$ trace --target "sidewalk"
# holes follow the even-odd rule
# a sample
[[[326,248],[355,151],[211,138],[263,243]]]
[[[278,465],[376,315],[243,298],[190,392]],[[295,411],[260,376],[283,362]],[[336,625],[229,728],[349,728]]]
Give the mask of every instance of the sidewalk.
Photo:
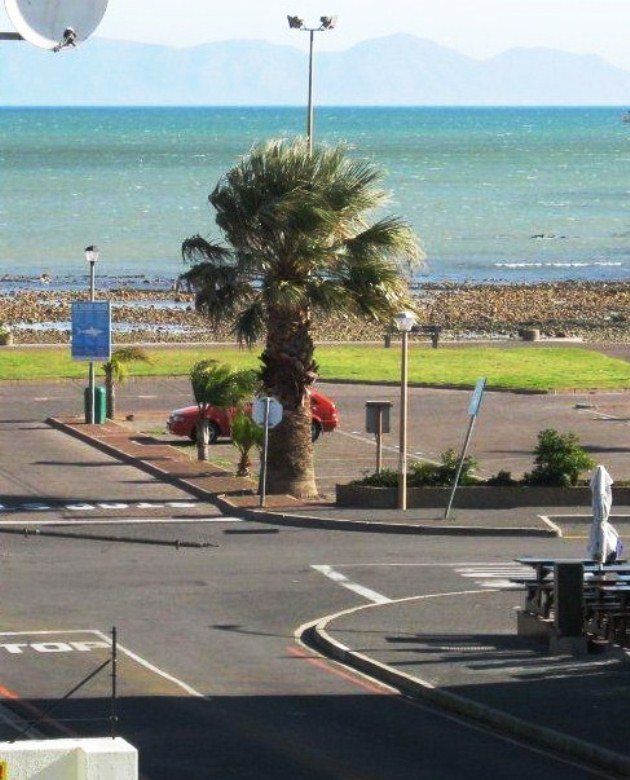
[[[313,640],[326,653],[416,697],[423,698],[514,735],[583,760],[593,762],[623,776],[630,776],[630,726],[627,721],[630,692],[630,665],[628,656],[601,654],[582,659],[550,655],[544,645],[516,637],[515,605],[521,603],[522,593],[489,591],[438,594],[363,606],[323,619],[313,630]]]
[[[250,520],[280,525],[337,530],[413,534],[557,537],[558,531],[530,509],[486,512],[482,510],[455,510],[451,519],[445,524],[439,510],[356,510],[337,507],[329,502],[317,501],[301,501],[289,495],[268,495],[266,509],[259,509],[256,483],[250,479],[236,477],[229,471],[211,462],[203,463],[193,460],[178,448],[162,442],[121,423],[109,421],[100,426],[90,426],[77,418],[50,418],[47,422],[54,427],[157,477],[175,484],[202,499],[210,501],[228,514],[237,514]]]

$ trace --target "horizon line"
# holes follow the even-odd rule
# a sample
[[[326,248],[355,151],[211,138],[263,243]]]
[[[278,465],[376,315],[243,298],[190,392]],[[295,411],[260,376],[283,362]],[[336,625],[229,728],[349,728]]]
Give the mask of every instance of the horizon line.
[[[384,104],[330,104],[320,103],[314,110],[325,109],[381,110],[402,109],[479,110],[496,110],[531,109],[547,110],[552,109],[562,110],[571,109],[617,109],[627,111],[629,103],[621,104],[604,103],[546,104]],[[0,111],[19,109],[222,109],[226,110],[249,109],[261,110],[276,109],[305,110],[304,104],[191,104],[160,104],[154,103],[140,104],[89,104],[85,103],[67,104],[8,104],[0,105]]]

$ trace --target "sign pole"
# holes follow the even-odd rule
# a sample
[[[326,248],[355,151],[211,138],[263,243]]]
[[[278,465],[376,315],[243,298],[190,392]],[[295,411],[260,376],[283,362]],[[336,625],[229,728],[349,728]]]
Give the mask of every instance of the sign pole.
[[[90,414],[90,424],[95,425],[95,378],[94,361],[89,361],[89,387],[91,403]],[[95,263],[92,259],[90,262],[90,302],[95,302]]]
[[[268,440],[269,432],[269,419],[270,399],[268,396],[264,398],[264,418],[263,423],[264,429],[263,456],[261,466],[261,486],[260,507],[265,508],[266,496],[267,468]]]
[[[467,452],[476,419],[476,415],[470,417],[469,425],[462,450],[454,482],[447,507],[444,516],[444,521],[448,520],[451,510],[454,498],[458,485],[463,465]]]
[[[382,469],[382,444],[383,422],[383,413],[382,408],[378,408],[377,413],[376,451],[376,474],[379,475]]]
[[[471,399],[468,411],[470,418],[469,424],[460,456],[457,470],[446,510],[444,516],[446,522],[449,518],[450,514],[466,456],[477,416],[480,408],[486,383],[486,378],[481,378],[477,383]]]

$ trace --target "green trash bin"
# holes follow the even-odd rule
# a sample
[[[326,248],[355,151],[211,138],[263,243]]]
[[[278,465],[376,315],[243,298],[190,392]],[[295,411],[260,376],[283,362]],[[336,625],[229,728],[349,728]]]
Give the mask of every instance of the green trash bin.
[[[100,386],[95,388],[94,392],[95,400],[95,409],[94,422],[99,425],[104,424],[106,417],[106,392],[105,388]],[[84,400],[85,420],[86,424],[90,424],[91,412],[91,407],[92,399],[90,389],[89,387],[84,390]]]

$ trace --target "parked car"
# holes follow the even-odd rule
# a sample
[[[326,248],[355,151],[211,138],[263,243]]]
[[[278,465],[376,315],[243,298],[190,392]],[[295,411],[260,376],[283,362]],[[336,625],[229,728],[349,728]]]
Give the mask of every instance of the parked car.
[[[310,395],[312,422],[312,440],[316,441],[323,432],[333,431],[339,424],[339,414],[334,402],[321,392],[312,389]],[[198,407],[196,405],[174,410],[170,415],[167,421],[167,428],[170,433],[177,436],[188,437],[192,441],[196,441],[196,424],[199,413]],[[231,422],[237,410],[233,408],[225,409],[210,406],[207,411],[207,417],[209,421],[209,435],[210,443],[215,443],[219,437],[231,437]],[[250,411],[250,407],[246,407],[246,411]]]

